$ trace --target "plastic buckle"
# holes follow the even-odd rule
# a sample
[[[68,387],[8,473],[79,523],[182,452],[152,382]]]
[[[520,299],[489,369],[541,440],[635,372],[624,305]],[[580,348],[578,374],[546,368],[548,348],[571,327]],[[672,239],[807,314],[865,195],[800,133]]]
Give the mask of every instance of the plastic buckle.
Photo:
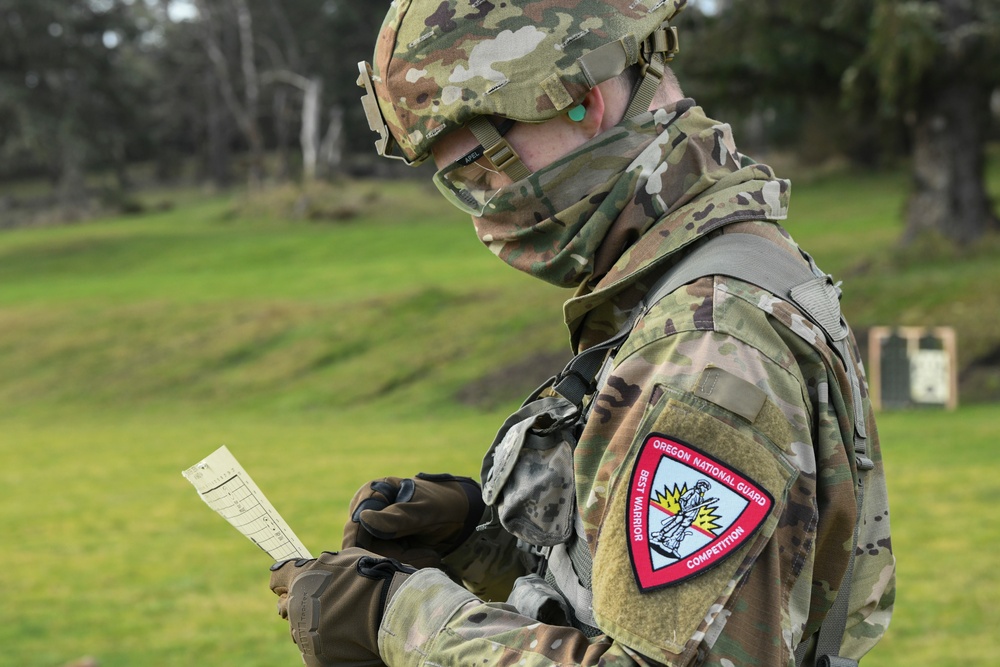
[[[520,160],[519,156],[506,140],[501,139],[498,143],[490,147],[484,147],[484,156],[502,173],[515,162]]]
[[[640,70],[639,80],[643,79],[648,75],[655,76],[658,82],[665,77],[667,59],[661,60],[654,58],[655,52],[649,54],[649,57],[643,60]]]
[[[547,561],[551,552],[552,548],[551,546],[528,545],[530,553],[539,557],[546,561]]]
[[[844,658],[837,656],[821,655],[816,660],[816,667],[859,667],[858,661]]]
[[[650,61],[653,54],[662,54],[664,62],[668,63],[673,60],[680,51],[679,34],[677,27],[663,24],[648,37],[643,41],[643,51],[646,56],[646,60]]]

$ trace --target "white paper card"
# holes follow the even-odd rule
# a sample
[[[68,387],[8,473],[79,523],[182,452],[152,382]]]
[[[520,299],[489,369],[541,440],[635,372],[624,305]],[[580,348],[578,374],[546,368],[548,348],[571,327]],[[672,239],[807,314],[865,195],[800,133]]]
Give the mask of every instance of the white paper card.
[[[181,473],[194,485],[203,501],[276,561],[294,558],[311,558],[309,552],[227,448],[224,445],[200,462]]]

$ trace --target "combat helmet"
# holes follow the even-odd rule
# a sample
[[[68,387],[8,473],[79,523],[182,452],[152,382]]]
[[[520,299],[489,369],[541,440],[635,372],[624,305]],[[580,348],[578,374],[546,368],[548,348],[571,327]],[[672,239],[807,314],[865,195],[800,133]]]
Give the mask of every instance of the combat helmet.
[[[685,7],[687,0],[394,0],[380,30],[372,64],[361,62],[358,84],[367,91],[362,100],[371,129],[378,134],[377,153],[415,166],[427,158],[436,139],[467,125],[481,145],[457,162],[454,169],[438,172],[434,182],[451,201],[475,214],[480,213],[487,195],[477,190],[474,171],[504,172],[516,181],[530,174],[503,136],[514,122],[544,122],[578,105],[590,89],[638,64],[642,69],[626,118],[647,110],[668,63],[678,51],[677,31],[668,22]]]

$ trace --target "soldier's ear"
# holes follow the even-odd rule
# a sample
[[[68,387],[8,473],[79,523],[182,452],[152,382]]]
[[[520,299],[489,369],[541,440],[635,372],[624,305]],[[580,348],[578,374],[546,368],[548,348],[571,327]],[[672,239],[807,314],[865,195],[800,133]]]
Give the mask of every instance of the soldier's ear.
[[[591,89],[580,103],[584,111],[582,118],[573,117],[574,124],[589,140],[604,130],[607,118],[606,113],[605,97],[599,86]]]

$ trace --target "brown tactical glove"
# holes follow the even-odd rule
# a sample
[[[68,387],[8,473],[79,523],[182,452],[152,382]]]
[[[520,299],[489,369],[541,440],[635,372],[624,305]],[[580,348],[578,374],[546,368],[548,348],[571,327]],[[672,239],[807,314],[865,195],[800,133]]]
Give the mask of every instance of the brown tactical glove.
[[[419,567],[440,567],[442,558],[452,552],[472,535],[485,510],[479,485],[470,478],[443,474],[436,475],[420,473],[414,479],[389,477],[366,484],[355,495],[350,504],[350,518],[344,529],[343,548],[358,547]]]
[[[377,635],[383,614],[392,596],[407,577],[416,570],[392,559],[380,558],[361,549],[347,549],[338,553],[325,552],[317,559],[288,560],[276,563],[271,567],[270,589],[279,596],[278,614],[289,621],[292,639],[298,647],[306,667],[377,667],[383,664],[378,652]]]

